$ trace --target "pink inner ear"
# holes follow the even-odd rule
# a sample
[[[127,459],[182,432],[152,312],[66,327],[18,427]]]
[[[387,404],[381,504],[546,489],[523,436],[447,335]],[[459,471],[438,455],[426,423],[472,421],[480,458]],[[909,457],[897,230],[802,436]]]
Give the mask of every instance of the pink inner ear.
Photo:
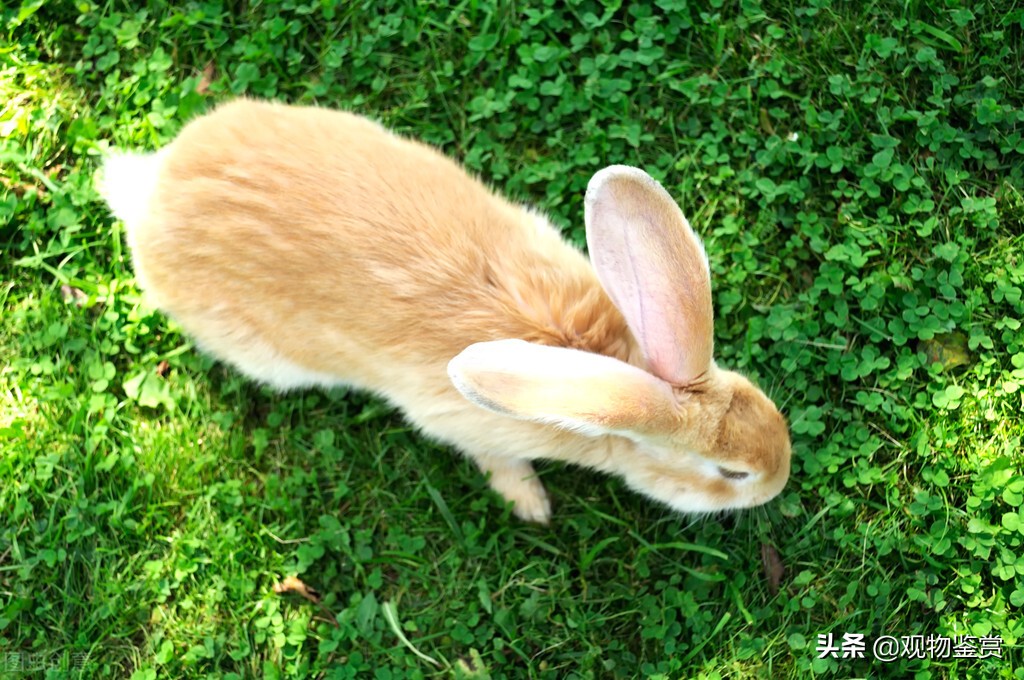
[[[585,204],[588,245],[591,259],[600,280],[615,305],[623,314],[654,374],[672,384],[683,385],[692,382],[708,369],[713,347],[712,312],[709,271],[702,246],[673,200],[657,182],[638,169],[612,165],[596,174],[588,187]]]

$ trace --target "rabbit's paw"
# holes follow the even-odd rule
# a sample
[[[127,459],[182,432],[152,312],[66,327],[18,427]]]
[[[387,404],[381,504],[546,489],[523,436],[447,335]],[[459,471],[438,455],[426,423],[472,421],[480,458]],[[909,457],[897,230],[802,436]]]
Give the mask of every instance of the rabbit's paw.
[[[489,474],[489,485],[508,501],[513,502],[513,513],[521,519],[548,525],[551,518],[551,504],[546,490],[529,461],[488,456],[476,459],[477,464],[485,474]]]

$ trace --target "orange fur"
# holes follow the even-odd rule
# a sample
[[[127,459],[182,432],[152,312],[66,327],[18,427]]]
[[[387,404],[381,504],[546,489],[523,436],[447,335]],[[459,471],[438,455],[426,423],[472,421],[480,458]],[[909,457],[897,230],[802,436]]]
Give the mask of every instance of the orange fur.
[[[566,244],[542,216],[504,201],[432,148],[391,134],[366,118],[331,110],[238,100],[192,122],[158,156],[138,157],[139,171],[154,166],[152,193],[139,192],[140,205],[132,206],[127,183],[117,178],[100,189],[126,221],[137,273],[153,302],[194,335],[202,348],[254,377],[281,388],[343,383],[374,391],[397,405],[425,433],[453,445],[472,457],[522,517],[547,522],[551,508],[527,461],[540,458],[563,460],[621,475],[635,489],[686,511],[751,506],[776,494],[788,476],[789,442],[784,422],[769,400],[742,377],[710,366],[697,392],[667,388],[665,405],[622,391],[607,422],[632,420],[640,433],[644,414],[659,413],[656,437],[618,432],[583,433],[538,421],[521,412],[530,399],[524,392],[511,413],[491,412],[470,403],[450,382],[445,366],[470,345],[509,338],[600,354],[647,370],[645,355],[584,256]],[[718,463],[754,473],[758,479],[733,482],[715,472]],[[710,342],[710,317],[696,320],[698,342]],[[680,262],[690,273],[700,267],[692,262]]]

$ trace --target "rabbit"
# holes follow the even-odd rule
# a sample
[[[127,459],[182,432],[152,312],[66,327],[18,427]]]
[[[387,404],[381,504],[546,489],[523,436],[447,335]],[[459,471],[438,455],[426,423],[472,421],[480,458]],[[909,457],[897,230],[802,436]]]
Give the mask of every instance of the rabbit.
[[[566,241],[541,213],[504,200],[436,149],[394,134],[369,118],[331,109],[242,99],[229,102],[188,123],[170,144],[154,153],[113,152],[104,161],[99,188],[114,215],[123,221],[138,283],[154,306],[177,321],[202,350],[277,390],[344,385],[370,391],[394,404],[417,429],[469,456],[522,520],[549,523],[552,504],[530,461],[538,459],[564,461],[620,476],[630,488],[685,514],[759,506],[781,492],[789,476],[791,445],[786,421],[770,399],[742,375],[718,367],[713,358],[713,318],[709,265],[702,244],[665,188],[640,169],[613,164],[592,175],[583,201],[589,259]]]

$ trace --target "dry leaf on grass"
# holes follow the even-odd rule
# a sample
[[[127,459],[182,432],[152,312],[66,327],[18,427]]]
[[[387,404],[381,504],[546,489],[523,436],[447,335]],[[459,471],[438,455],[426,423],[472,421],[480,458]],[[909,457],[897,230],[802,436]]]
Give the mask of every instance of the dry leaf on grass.
[[[88,296],[81,290],[66,284],[63,284],[60,289],[63,298],[65,302],[72,302],[79,306],[83,306],[88,299]]]
[[[320,604],[321,600],[320,594],[314,589],[308,586],[295,576],[290,576],[273,586],[274,592],[280,595],[285,594],[297,594],[315,604]]]
[[[199,94],[206,94],[215,77],[215,70],[214,63],[211,61],[206,64],[201,74],[200,80],[196,87],[196,92]]]
[[[927,355],[928,362],[932,364],[939,363],[946,370],[971,364],[972,359],[969,349],[967,336],[964,332],[954,331],[955,332],[936,334],[932,339],[919,342],[919,349]]]
[[[764,572],[768,582],[769,591],[774,597],[779,591],[782,580],[785,574],[785,568],[780,555],[775,547],[771,544],[763,543],[761,546],[761,554]]]
[[[273,586],[273,591],[277,594],[282,596],[291,594],[299,596],[318,606],[328,621],[337,627],[339,625],[336,618],[328,608],[321,603],[321,595],[318,591],[311,587],[295,576],[290,576]]]

